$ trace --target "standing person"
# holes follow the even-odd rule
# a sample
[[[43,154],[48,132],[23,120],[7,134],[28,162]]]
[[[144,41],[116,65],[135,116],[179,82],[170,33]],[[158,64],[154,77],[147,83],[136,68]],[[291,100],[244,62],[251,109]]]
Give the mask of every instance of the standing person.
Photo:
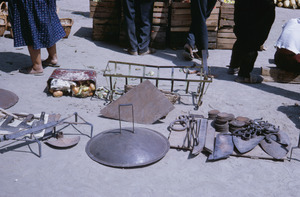
[[[32,63],[32,66],[23,68],[18,71],[25,74],[30,74],[39,75],[43,73],[43,66],[57,66],[56,42],[65,36],[65,33],[56,12],[56,0],[17,0],[19,1],[10,0],[9,3],[10,10],[12,29],[13,29],[14,45],[16,47],[27,46],[29,51]],[[47,48],[48,54],[48,58],[42,62],[41,57],[41,48]]]
[[[274,56],[275,63],[277,67],[283,70],[300,73],[300,34],[299,36],[300,28],[300,18],[293,18],[286,22],[283,27],[282,32],[276,43],[275,48],[276,46],[276,52]]]
[[[202,58],[202,54],[201,51],[204,50],[208,51],[208,32],[206,22],[207,19],[210,15],[215,5],[217,0],[191,0],[191,14],[192,20],[189,33],[188,34],[187,38],[187,42],[184,47],[184,56],[187,60],[191,60],[194,58],[194,54],[198,56],[200,58]],[[198,50],[198,53],[195,52]]]
[[[261,83],[264,79],[260,76],[250,75],[254,67],[254,64],[258,55],[258,51],[260,50],[260,46],[264,43],[267,38],[275,18],[275,6],[273,0],[253,0],[249,1],[245,0],[236,0],[234,6],[234,23],[235,21],[234,32],[237,39],[233,46],[230,64],[228,71],[229,74],[238,74],[238,76],[235,80],[236,82],[245,83]]]
[[[128,53],[132,55],[143,55],[150,54],[155,52],[155,50],[149,47],[150,41],[150,37],[152,21],[152,16],[153,10],[154,0],[123,0],[123,7],[126,27],[129,44]]]

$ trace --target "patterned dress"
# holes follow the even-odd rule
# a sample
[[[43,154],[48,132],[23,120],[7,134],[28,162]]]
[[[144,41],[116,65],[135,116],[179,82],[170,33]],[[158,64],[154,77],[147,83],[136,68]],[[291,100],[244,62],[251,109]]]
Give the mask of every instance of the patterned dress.
[[[12,28],[14,37],[14,47],[29,46],[33,46],[34,49],[48,48],[54,45],[58,41],[65,36],[65,33],[56,12],[56,0],[10,0],[9,2]]]

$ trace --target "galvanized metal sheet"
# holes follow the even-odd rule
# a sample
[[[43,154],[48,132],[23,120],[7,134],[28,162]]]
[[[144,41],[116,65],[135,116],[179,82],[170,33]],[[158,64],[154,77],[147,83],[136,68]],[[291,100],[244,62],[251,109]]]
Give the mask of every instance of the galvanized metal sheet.
[[[243,154],[248,152],[255,148],[264,138],[266,136],[256,136],[253,138],[248,139],[250,140],[245,140],[238,136],[233,136],[233,142],[236,148],[239,152],[239,153]]]
[[[86,152],[89,156],[89,157],[95,161],[108,166],[117,167],[127,168],[132,167],[138,167],[148,165],[158,161],[163,158],[168,151],[170,147],[169,143],[166,137],[156,131],[145,128],[141,128],[137,127],[139,128],[134,128],[134,133],[131,128],[114,129],[102,132],[95,136],[87,143],[86,148]]]
[[[11,107],[17,103],[19,99],[19,97],[14,93],[10,91],[4,89],[0,89],[0,108],[7,109]]]
[[[288,136],[285,132],[281,131],[278,132],[280,139],[275,139],[274,141],[271,137],[268,142],[266,140],[262,140],[260,143],[261,146],[264,151],[269,155],[276,159],[281,159],[285,157],[289,151],[291,146],[290,141]]]
[[[115,101],[110,104],[106,107],[101,110],[101,114],[105,117],[116,119],[119,119],[119,111],[118,109],[120,104],[127,104],[129,103],[133,105],[134,111],[134,122],[144,124],[151,124],[155,122],[161,118],[167,115],[170,111],[174,109],[173,104],[168,100],[164,94],[160,91],[148,80],[147,80],[142,83],[125,94]],[[132,121],[131,108],[122,108],[120,115],[120,119],[126,121]]]

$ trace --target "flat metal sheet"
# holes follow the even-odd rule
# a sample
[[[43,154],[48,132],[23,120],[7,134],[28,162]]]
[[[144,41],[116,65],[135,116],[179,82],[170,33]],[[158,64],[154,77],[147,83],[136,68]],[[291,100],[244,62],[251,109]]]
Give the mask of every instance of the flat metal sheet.
[[[19,97],[14,93],[10,91],[4,89],[0,89],[0,108],[7,109],[11,107],[17,103],[19,99]]]
[[[155,122],[161,118],[167,115],[170,111],[174,109],[173,105],[162,92],[157,89],[149,80],[147,80],[137,86],[101,110],[101,114],[105,117],[115,119],[119,119],[119,104],[133,104],[134,114],[134,122],[144,124],[151,124]],[[131,114],[132,114],[132,108],[125,108],[125,107],[121,109],[120,114],[121,115],[120,119],[125,121],[132,122],[133,118]]]
[[[168,151],[170,147],[170,145],[166,137],[156,131],[145,128],[134,128],[134,133],[131,128],[114,129],[102,132],[95,136],[87,143],[86,148],[86,152],[89,156],[89,157],[95,161],[108,166],[125,168],[145,166],[153,163],[163,158]]]

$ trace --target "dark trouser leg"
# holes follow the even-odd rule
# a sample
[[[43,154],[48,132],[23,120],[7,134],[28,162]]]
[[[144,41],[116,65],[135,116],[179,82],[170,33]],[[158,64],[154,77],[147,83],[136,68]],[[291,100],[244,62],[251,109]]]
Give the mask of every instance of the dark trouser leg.
[[[239,76],[244,77],[249,77],[253,69],[258,53],[260,46],[264,43],[268,36],[270,30],[275,18],[275,9],[274,4],[272,0],[251,0],[253,1],[236,0],[235,5],[234,21],[235,23],[234,32],[237,38],[237,40],[234,46],[232,53],[232,57],[230,65],[236,67],[240,67]]]
[[[151,33],[152,17],[154,0],[139,0],[140,18],[141,18],[139,26],[139,30],[138,43],[139,53],[143,53],[147,51],[150,43],[151,37]]]
[[[135,0],[124,0],[123,3],[124,16],[125,20],[127,36],[129,41],[129,50],[138,52],[138,43],[136,33],[135,16],[136,16],[135,7]]]
[[[187,43],[194,49],[196,45],[198,49],[199,50],[207,50],[208,48],[208,35],[206,23],[206,19],[209,17],[211,12],[214,7],[216,0],[192,0],[191,3],[191,9],[192,21],[187,39]]]

